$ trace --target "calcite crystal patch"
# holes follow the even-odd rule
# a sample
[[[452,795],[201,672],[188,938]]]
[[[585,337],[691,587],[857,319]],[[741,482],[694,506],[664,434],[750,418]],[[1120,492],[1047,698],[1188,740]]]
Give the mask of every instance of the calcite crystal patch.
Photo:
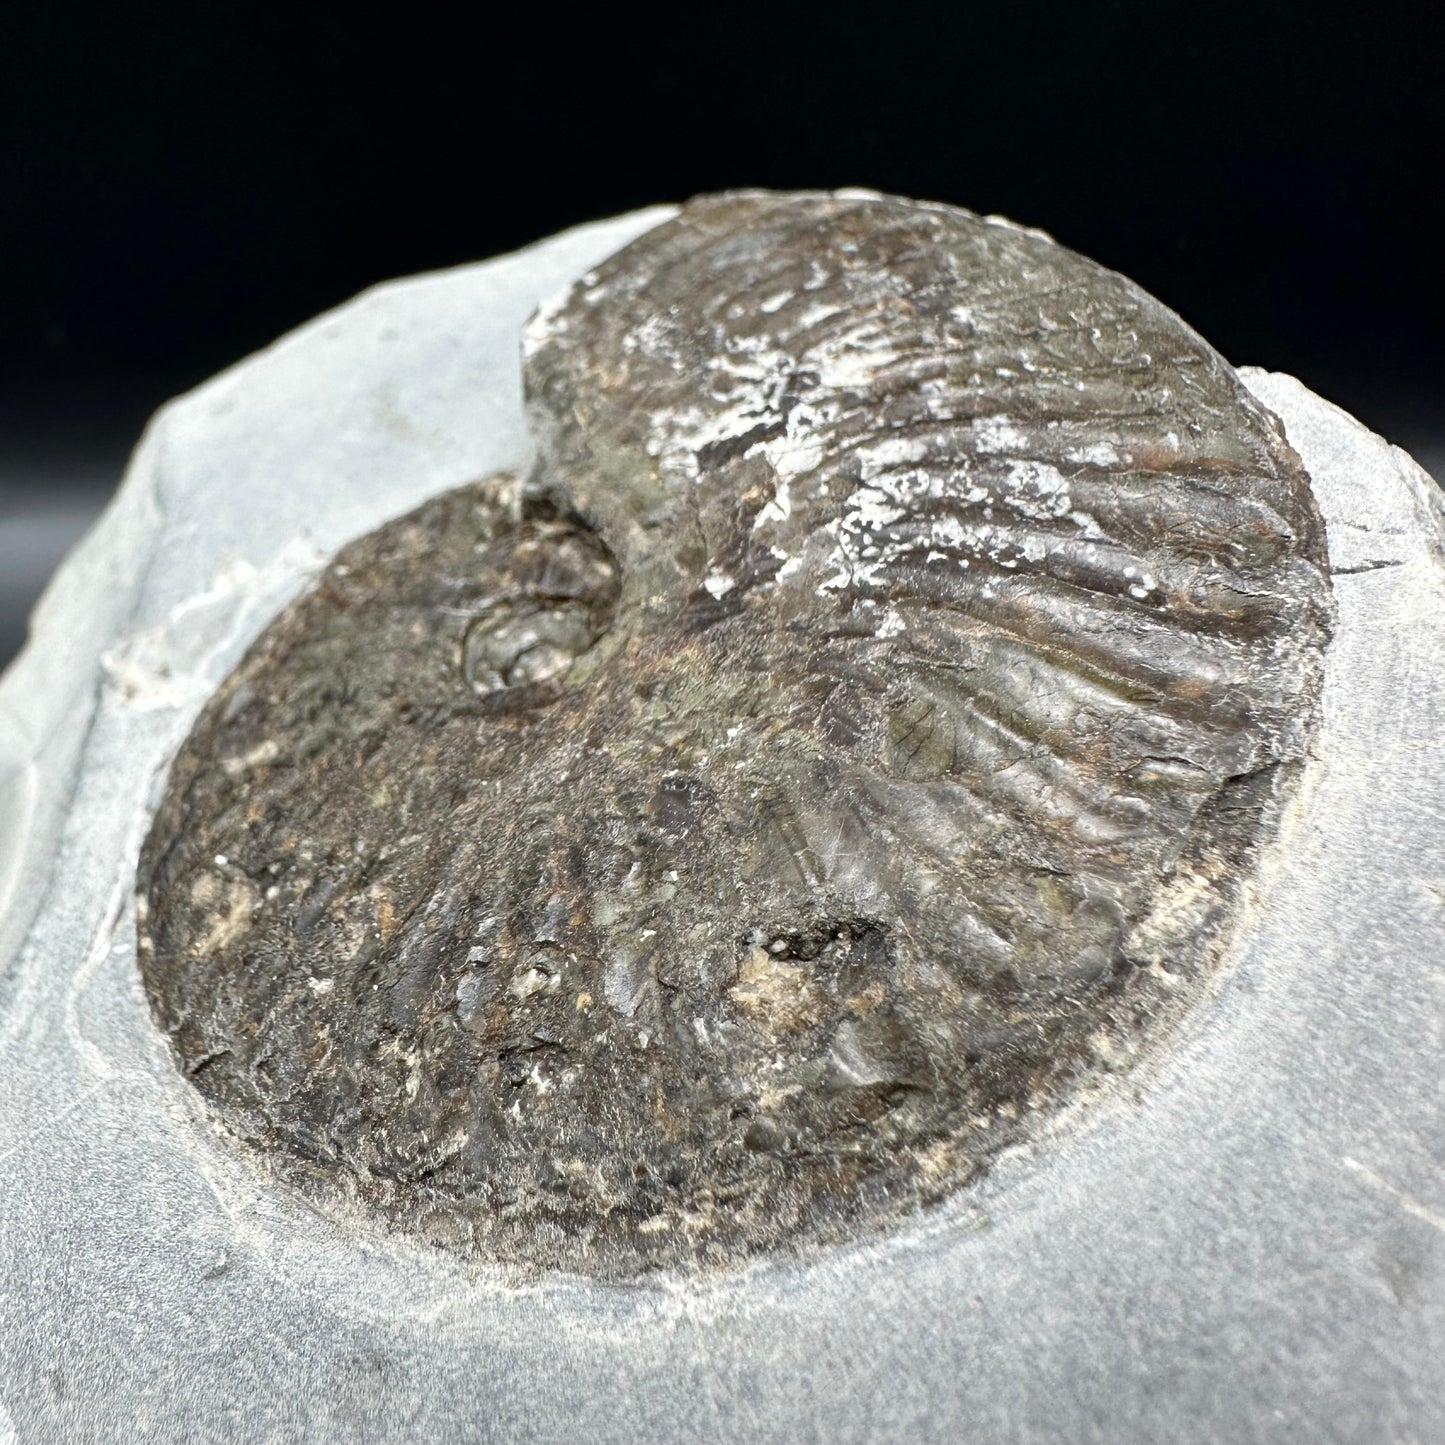
[[[879,197],[745,193],[696,200],[579,280],[527,328],[525,375],[536,467],[448,491],[353,543],[269,626],[208,704],[177,758],[140,862],[141,965],[148,999],[185,1072],[229,1132],[316,1199],[358,1198],[403,1232],[484,1258],[619,1278],[660,1267],[694,1270],[877,1233],[950,1194],[1166,1038],[1220,964],[1253,870],[1311,743],[1332,610],[1323,529],[1305,473],[1276,421],[1201,338],[1136,286],[1035,233],[950,208]]]

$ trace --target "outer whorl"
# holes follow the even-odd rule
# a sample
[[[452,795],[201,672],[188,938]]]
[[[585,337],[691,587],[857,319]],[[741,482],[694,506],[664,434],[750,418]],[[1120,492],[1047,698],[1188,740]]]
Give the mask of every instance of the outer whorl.
[[[141,863],[143,970],[151,1002],[188,1072],[226,1126],[320,1198],[350,1191],[414,1234],[524,1264],[622,1276],[651,1266],[721,1264],[780,1245],[851,1238],[950,1192],[1053,1109],[1118,1071],[1200,991],[1310,731],[1330,610],[1322,528],[1301,464],[1225,362],[1169,312],[1128,282],[1033,233],[943,207],[873,197],[743,194],[697,200],[581,281],[531,325],[525,377],[541,458],[527,483],[503,477],[450,492],[355,543],[266,631],[205,711],[178,759]]]

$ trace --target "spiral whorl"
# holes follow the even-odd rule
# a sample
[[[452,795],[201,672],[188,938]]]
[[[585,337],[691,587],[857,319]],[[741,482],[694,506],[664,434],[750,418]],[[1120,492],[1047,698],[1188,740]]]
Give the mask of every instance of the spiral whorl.
[[[654,1265],[720,1264],[781,1244],[846,1238],[945,1195],[1055,1106],[1118,1070],[1196,994],[1235,913],[1239,886],[1308,742],[1330,612],[1322,528],[1300,462],[1224,361],[1155,300],[1039,234],[949,208],[872,196],[746,194],[699,199],[584,278],[528,328],[525,381],[540,456],[532,476],[461,487],[352,545],[266,632],[208,707],[180,756],[142,861],[144,975],[156,1015],[222,1121],[320,1196],[345,1187],[412,1232],[522,1263],[624,1275]]]

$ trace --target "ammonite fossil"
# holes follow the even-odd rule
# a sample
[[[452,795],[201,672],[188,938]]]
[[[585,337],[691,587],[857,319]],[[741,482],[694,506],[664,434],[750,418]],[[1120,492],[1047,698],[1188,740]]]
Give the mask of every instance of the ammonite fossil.
[[[878,197],[748,194],[699,199],[584,278],[531,326],[524,374],[540,457],[529,478],[497,477],[452,491],[344,549],[315,587],[271,624],[206,709],[176,762],[140,866],[142,965],[149,999],[186,1072],[226,1127],[316,1197],[355,1196],[414,1236],[492,1258],[619,1277],[657,1266],[703,1267],[867,1233],[953,1191],[1055,1109],[1116,1074],[1201,991],[1309,737],[1330,613],[1322,527],[1300,462],[1221,357],[1139,288],[1035,233],[949,208]]]

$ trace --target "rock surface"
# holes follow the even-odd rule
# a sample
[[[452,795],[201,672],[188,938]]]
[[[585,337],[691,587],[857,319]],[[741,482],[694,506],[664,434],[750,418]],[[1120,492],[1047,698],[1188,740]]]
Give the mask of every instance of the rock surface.
[[[1132,1077],[1133,1093],[1000,1162],[965,1194],[890,1236],[712,1281],[617,1288],[566,1280],[522,1284],[305,1208],[216,1134],[151,1019],[137,969],[130,898],[136,859],[172,757],[210,695],[266,624],[343,544],[471,477],[529,469],[514,338],[537,303],[666,217],[658,211],[558,238],[518,257],[385,287],[310,326],[167,409],[151,427],[120,497],[41,605],[31,646],[0,684],[0,1425],[24,1441],[145,1438],[522,1439],[1074,1438],[1429,1439],[1445,1430],[1445,1199],[1440,1195],[1445,931],[1445,779],[1435,757],[1445,714],[1445,587],[1438,494],[1412,462],[1286,377],[1243,374],[1303,460],[1327,528],[1339,623],[1327,655],[1317,756],[1216,995],[1197,1007],[1168,1054]]]

